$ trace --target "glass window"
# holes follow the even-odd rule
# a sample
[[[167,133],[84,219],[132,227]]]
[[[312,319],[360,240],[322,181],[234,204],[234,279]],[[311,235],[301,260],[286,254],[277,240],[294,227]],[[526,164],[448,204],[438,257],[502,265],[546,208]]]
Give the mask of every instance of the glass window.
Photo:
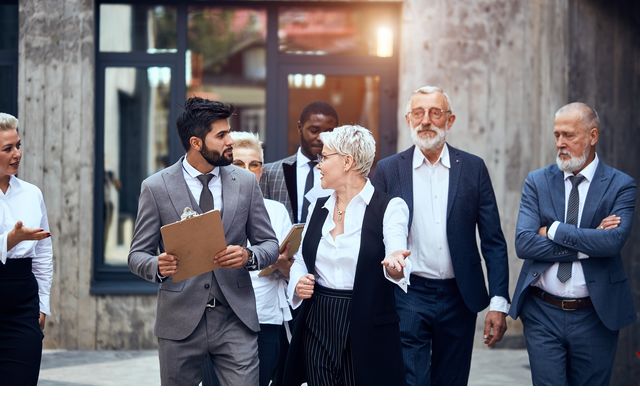
[[[235,8],[190,7],[188,13],[188,42],[186,56],[187,86],[186,97],[197,96],[232,103],[236,108],[236,115],[232,125],[236,129],[255,132],[265,135],[266,65],[266,10]]]
[[[0,25],[1,29],[0,38],[0,50],[16,50],[18,45],[18,36],[19,32],[18,25],[19,21],[18,6],[17,4],[0,4]]]
[[[14,68],[11,66],[0,66],[0,94],[0,112],[10,113],[16,116],[16,98],[15,100],[16,77],[14,73]]]
[[[346,8],[328,7],[281,7],[279,11],[278,28],[279,48],[281,52],[292,54],[317,55],[365,55],[383,57],[393,57],[394,32],[393,32],[395,13],[373,7]]]
[[[120,52],[143,51],[149,53],[176,52],[177,43],[176,18],[176,7],[137,5],[115,4],[101,4],[100,9],[100,26],[99,47],[101,52]]]
[[[114,68],[105,69],[104,109],[104,261],[107,265],[126,265],[136,215],[141,182],[147,177],[157,171],[168,166],[169,140],[169,112],[171,69],[166,67],[130,68]]]
[[[371,131],[378,144],[379,140],[379,104],[380,78],[376,76],[341,76],[317,74],[289,74],[288,79],[288,89],[289,93],[288,104],[288,154],[294,154],[298,147],[300,139],[297,129],[297,122],[303,107],[312,102],[320,100],[329,103],[337,110],[340,124],[357,124],[367,128]]]

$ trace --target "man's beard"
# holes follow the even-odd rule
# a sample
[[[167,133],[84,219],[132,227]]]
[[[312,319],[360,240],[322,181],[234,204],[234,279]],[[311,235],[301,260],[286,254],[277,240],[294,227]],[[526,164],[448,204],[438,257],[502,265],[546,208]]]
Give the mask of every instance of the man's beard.
[[[587,146],[585,150],[581,156],[575,157],[573,156],[567,151],[560,150],[557,152],[556,163],[559,169],[563,171],[572,173],[581,169],[584,165],[586,161],[589,154],[589,147]],[[560,157],[561,153],[563,155],[567,155],[570,157],[569,160],[562,160]]]
[[[419,149],[424,150],[434,150],[442,147],[445,142],[447,134],[446,129],[441,129],[432,125],[429,129],[437,133],[432,137],[420,137],[418,133],[421,129],[420,124],[414,128],[411,128],[411,135],[413,142]]]
[[[218,167],[230,165],[233,161],[233,156],[231,147],[230,149],[222,153],[222,154],[214,150],[209,150],[206,146],[203,142],[203,146],[200,153],[205,160],[211,165]],[[230,156],[224,156],[227,151],[229,152]]]

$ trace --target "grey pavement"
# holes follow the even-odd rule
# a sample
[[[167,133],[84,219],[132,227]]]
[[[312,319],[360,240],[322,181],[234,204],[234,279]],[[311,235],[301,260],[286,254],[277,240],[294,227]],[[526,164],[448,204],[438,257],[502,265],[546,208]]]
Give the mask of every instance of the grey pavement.
[[[48,386],[56,385],[63,386],[69,385],[80,386],[88,385],[109,386],[128,386],[132,385],[151,386],[156,386],[160,384],[157,350],[137,351],[76,351],[44,350],[39,381],[39,385]],[[531,385],[530,372],[526,350],[500,349],[474,349],[469,384],[476,386],[490,386],[499,385],[512,386]]]

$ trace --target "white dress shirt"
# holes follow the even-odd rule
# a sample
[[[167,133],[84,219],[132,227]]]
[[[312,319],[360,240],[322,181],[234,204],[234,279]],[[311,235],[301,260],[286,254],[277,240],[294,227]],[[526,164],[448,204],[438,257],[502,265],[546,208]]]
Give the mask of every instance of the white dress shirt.
[[[290,321],[292,317],[286,295],[287,282],[282,274],[275,272],[269,275],[262,277],[258,276],[261,271],[250,272],[256,299],[256,306],[259,322],[261,324],[271,324],[280,325],[285,321]],[[264,202],[273,228],[277,238],[280,243],[284,240],[290,229],[292,224],[286,207],[281,203],[273,200],[265,199]]]
[[[308,164],[311,160],[302,153],[301,148],[298,148],[296,162],[296,177],[297,199],[297,213],[298,221],[303,222],[306,222],[301,220],[305,192],[304,191],[307,177],[311,166]],[[320,187],[320,174],[318,168],[313,168],[314,180],[313,187]],[[310,213],[306,215],[310,215]]]
[[[197,169],[190,165],[185,155],[183,162],[183,176],[188,187],[196,202],[199,202],[200,197],[203,187],[202,183],[197,177],[203,174],[197,170]],[[214,204],[214,209],[222,211],[223,204],[222,199],[222,185],[220,177],[220,167],[215,167],[209,174],[213,174],[213,178],[209,182],[208,186],[213,196]]]
[[[451,279],[455,277],[447,236],[447,215],[449,180],[449,172],[451,167],[448,147],[445,142],[439,158],[432,164],[424,155],[416,145],[414,149],[412,162],[413,192],[413,219],[408,241],[412,259],[411,274],[430,279]],[[508,302],[504,297],[494,296],[490,302],[489,310],[507,313],[509,306]]]
[[[32,184],[11,176],[6,194],[0,190],[0,261],[6,263],[7,258],[32,258],[32,271],[38,284],[39,304],[40,312],[50,316],[50,293],[53,271],[53,260],[52,241],[50,237],[39,241],[22,241],[7,252],[7,244],[8,234],[14,227],[17,221],[22,221],[26,228],[41,228],[49,232],[49,227],[46,209],[42,194],[39,188]]]
[[[559,297],[570,298],[575,298],[588,297],[589,293],[586,283],[582,267],[581,261],[577,260],[572,263],[572,273],[570,278],[566,282],[562,283],[557,277],[557,272],[559,265],[557,262],[547,269],[533,285],[539,287],[544,291]],[[578,174],[585,178],[578,186],[579,198],[578,227],[580,227],[583,209],[590,184],[592,180],[599,162],[598,158],[596,153],[595,159]],[[569,172],[564,172],[565,198],[565,221],[572,184],[568,178],[574,174]],[[556,220],[550,227],[547,235],[552,241],[560,222]],[[583,259],[588,258],[588,254],[578,253],[578,258]]]
[[[343,290],[352,290],[356,273],[356,269],[361,243],[361,235],[365,212],[374,192],[374,186],[368,180],[360,193],[353,198],[347,206],[344,213],[344,232],[333,238],[330,232],[336,227],[332,217],[334,212],[336,197],[335,193],[331,194],[324,207],[329,211],[322,227],[322,235],[318,246],[315,265],[316,283],[328,288]],[[385,255],[389,255],[392,251],[407,249],[407,228],[409,216],[408,205],[400,198],[392,198],[388,204],[383,219],[383,240],[385,247]],[[295,295],[295,287],[301,277],[307,274],[308,270],[302,257],[302,245],[296,254],[294,263],[291,269],[288,290],[288,296],[294,309],[301,304],[302,300]],[[409,268],[404,269],[405,277],[395,280],[388,276],[385,268],[380,264],[386,278],[399,286],[406,292],[408,283]],[[309,215],[312,215],[316,202],[309,207]],[[305,226],[302,236],[303,242],[305,237],[308,226]],[[406,265],[409,267],[409,258]]]

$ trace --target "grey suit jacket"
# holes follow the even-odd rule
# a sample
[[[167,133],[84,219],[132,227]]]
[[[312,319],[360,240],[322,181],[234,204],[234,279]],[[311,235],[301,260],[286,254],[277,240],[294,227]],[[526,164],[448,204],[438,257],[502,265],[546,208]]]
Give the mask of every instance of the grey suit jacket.
[[[160,284],[158,295],[155,334],[162,339],[183,340],[193,332],[205,311],[214,275],[231,309],[247,327],[256,332],[260,330],[255,305],[255,298],[249,273],[245,268],[235,269],[217,269],[213,274],[207,273],[176,283],[169,279]],[[160,232],[161,226],[178,221],[185,207],[193,207],[189,190],[184,179],[181,158],[177,163],[145,179],[142,184],[136,223],[128,260],[130,271],[150,282],[158,282],[157,255],[164,250]],[[270,223],[263,199],[254,175],[233,165],[220,168],[222,186],[223,208],[222,220],[227,243],[245,246],[248,239],[252,244],[251,248],[256,256],[260,269],[273,264],[278,256],[278,242]]]
[[[290,156],[278,161],[264,165],[263,172],[260,182],[260,187],[265,198],[277,201],[284,204],[292,221],[298,222],[297,218],[298,202],[297,195],[296,172],[296,163],[297,155],[294,154]]]

